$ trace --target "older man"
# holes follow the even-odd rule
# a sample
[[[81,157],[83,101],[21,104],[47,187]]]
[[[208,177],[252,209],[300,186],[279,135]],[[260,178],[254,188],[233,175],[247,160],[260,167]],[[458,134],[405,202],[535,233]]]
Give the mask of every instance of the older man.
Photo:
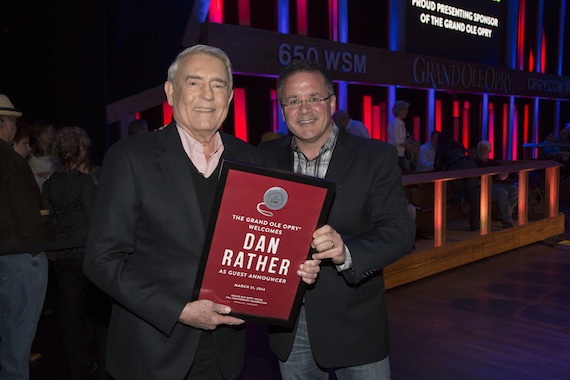
[[[40,209],[42,204],[40,192],[28,163],[21,155],[14,151],[11,145],[17,132],[16,119],[23,114],[16,110],[7,96],[0,94],[0,246],[5,254],[11,250],[12,254],[0,256],[0,379],[16,380],[29,378],[29,365],[31,349],[41,314],[48,282],[48,260],[44,252],[28,252],[32,244],[44,241],[48,236],[48,232],[41,220]],[[18,247],[24,245],[28,247],[18,251]],[[14,254],[13,252],[27,252]]]
[[[116,300],[110,322],[107,352],[107,370],[115,379],[235,379],[243,366],[244,346],[244,321],[229,315],[231,307],[206,300],[190,302],[201,258],[222,159],[236,160],[249,163],[260,163],[256,148],[219,130],[226,117],[233,97],[231,63],[224,51],[209,46],[196,45],[181,52],[170,67],[164,88],[168,102],[173,108],[174,121],[160,131],[132,136],[114,145],[105,156],[87,247],[84,269],[87,276],[98,286]],[[298,273],[309,283],[313,282],[319,269],[312,260],[300,266]]]

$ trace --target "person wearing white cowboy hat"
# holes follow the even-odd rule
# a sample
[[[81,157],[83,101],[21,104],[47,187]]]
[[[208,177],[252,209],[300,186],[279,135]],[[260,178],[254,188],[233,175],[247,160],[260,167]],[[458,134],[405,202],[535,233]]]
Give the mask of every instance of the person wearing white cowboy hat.
[[[12,141],[16,133],[16,118],[22,116],[21,112],[15,110],[15,109],[9,98],[5,94],[0,94],[0,116],[1,120],[0,129],[0,138],[10,144]]]
[[[2,315],[0,322],[0,380],[28,379],[31,350],[46,293],[48,276],[48,261],[45,252],[17,253],[0,255],[0,308]],[[19,245],[41,242],[47,240],[48,234],[42,221],[40,211],[42,204],[40,192],[27,161],[14,151],[11,145],[17,130],[16,119],[23,115],[14,106],[6,95],[0,93],[0,247],[12,247],[16,252]]]
[[[12,104],[10,100],[6,95],[2,94],[0,94],[0,115],[5,115],[9,116],[20,117],[22,116],[22,112],[16,111],[13,104]]]
[[[22,113],[14,108],[14,106],[10,100],[6,95],[2,94],[0,94],[0,115],[5,115],[18,117],[22,116]]]

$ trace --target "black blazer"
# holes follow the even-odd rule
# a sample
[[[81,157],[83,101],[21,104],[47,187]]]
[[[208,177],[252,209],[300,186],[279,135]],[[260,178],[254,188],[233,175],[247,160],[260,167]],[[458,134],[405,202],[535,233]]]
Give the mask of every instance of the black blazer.
[[[304,297],[309,336],[313,353],[317,362],[324,367],[342,367],[366,364],[383,359],[388,355],[388,339],[385,297],[382,269],[410,251],[413,244],[415,233],[415,224],[408,215],[396,149],[390,144],[351,135],[341,129],[325,179],[336,183],[336,190],[328,223],[340,233],[352,256],[354,269],[339,274],[334,265],[325,263],[314,286],[308,287]],[[293,162],[292,151],[290,147],[291,136],[267,142],[260,146],[266,165],[291,171]],[[281,360],[286,360],[293,344],[294,329],[272,328],[270,336],[271,347]]]
[[[30,252],[25,250],[21,251],[17,250],[18,246],[27,243],[28,248],[32,245],[28,244],[44,242],[51,237],[47,225],[42,222],[40,211],[42,204],[41,195],[33,174],[27,161],[14,151],[8,143],[0,138],[0,249],[2,245],[14,247],[16,252]],[[42,252],[40,245],[33,253]]]
[[[202,331],[179,323],[178,318],[186,303],[190,301],[206,233],[191,175],[191,162],[184,151],[175,124],[170,124],[164,130],[130,137],[113,145],[105,156],[87,243],[84,269],[87,276],[99,287],[115,299],[108,333],[107,368],[110,374],[118,379],[183,379],[190,369]],[[224,376],[228,379],[237,377],[243,365],[244,347],[244,327],[223,326],[216,329],[213,334],[219,363]],[[232,136],[221,133],[224,146],[223,158],[251,163],[259,164],[259,153],[254,147]]]

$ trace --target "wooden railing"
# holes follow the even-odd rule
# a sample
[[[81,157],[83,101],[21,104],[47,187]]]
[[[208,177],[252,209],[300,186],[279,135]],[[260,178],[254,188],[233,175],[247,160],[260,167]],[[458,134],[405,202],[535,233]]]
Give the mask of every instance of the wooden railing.
[[[520,225],[528,223],[528,173],[532,171],[545,170],[545,217],[551,217],[557,215],[559,211],[559,178],[560,164],[552,161],[517,161],[499,166],[458,170],[417,173],[404,175],[402,179],[404,186],[433,183],[434,189],[434,247],[439,247],[445,244],[446,238],[446,214],[447,184],[451,181],[466,178],[479,177],[481,181],[480,189],[481,193],[480,200],[481,215],[480,226],[481,236],[490,233],[491,186],[493,175],[517,172],[519,184],[518,224]]]
[[[559,213],[559,183],[560,165],[552,161],[533,160],[527,161],[506,162],[502,166],[463,170],[409,174],[401,177],[405,186],[422,185],[433,185],[433,217],[434,233],[433,246],[429,247],[425,245],[415,250],[384,269],[384,277],[386,290],[479,260],[564,233],[564,215]],[[447,186],[450,181],[478,176],[481,180],[481,229],[479,233],[453,231],[454,239],[447,239],[447,212]],[[494,174],[518,172],[519,199],[517,223],[515,227],[491,232],[490,224],[491,216],[491,182]],[[529,172],[545,170],[540,175],[544,188],[544,214],[539,218],[529,219],[528,207],[529,183]]]

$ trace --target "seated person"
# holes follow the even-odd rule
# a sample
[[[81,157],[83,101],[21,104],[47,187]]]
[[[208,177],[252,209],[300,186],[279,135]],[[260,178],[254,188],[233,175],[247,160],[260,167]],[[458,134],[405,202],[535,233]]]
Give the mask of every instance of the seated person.
[[[332,116],[333,120],[337,126],[344,128],[348,132],[354,135],[360,136],[366,138],[370,138],[370,135],[365,125],[360,121],[352,119],[349,114],[346,110],[338,110]]]
[[[446,129],[441,132],[439,136],[434,163],[434,170],[438,171],[445,170],[457,170],[461,171],[476,168],[474,160],[466,155],[464,146],[458,141],[454,140],[452,132]],[[463,213],[469,216],[470,231],[477,231],[480,227],[480,193],[478,190],[478,179],[475,177],[467,177],[451,181],[451,184],[455,198]]]
[[[499,218],[504,228],[509,228],[514,226],[512,218],[513,209],[518,205],[518,187],[508,180],[509,174],[507,173],[497,175],[493,178],[493,182],[491,188],[491,200],[497,202],[499,209]],[[477,148],[477,157],[475,161],[478,167],[500,166],[500,163],[496,160],[488,158],[492,148],[490,141],[483,140],[478,143]]]
[[[560,129],[558,138],[555,139],[555,142],[565,144],[570,144],[570,129],[568,127]],[[564,146],[566,147],[561,147],[560,150],[564,152],[570,152],[570,147],[568,146]]]
[[[437,142],[440,132],[438,131],[433,131],[430,135],[429,141],[421,145],[419,150],[419,154],[418,171],[434,171],[434,163],[436,152],[437,146]]]
[[[544,152],[549,159],[556,161],[564,165],[561,169],[562,176],[568,176],[570,173],[570,147],[562,147],[554,145],[555,144],[564,143],[568,143],[568,140],[570,132],[567,128],[564,128],[559,131],[559,137],[555,137],[554,134],[550,133],[546,136],[544,143],[547,144],[554,144],[551,146],[544,146]]]
[[[545,146],[544,151],[548,158],[559,162],[564,163],[568,160],[570,153],[562,151],[559,146],[554,145],[552,146]],[[544,144],[556,144],[557,140],[553,133],[550,133],[545,136]]]

